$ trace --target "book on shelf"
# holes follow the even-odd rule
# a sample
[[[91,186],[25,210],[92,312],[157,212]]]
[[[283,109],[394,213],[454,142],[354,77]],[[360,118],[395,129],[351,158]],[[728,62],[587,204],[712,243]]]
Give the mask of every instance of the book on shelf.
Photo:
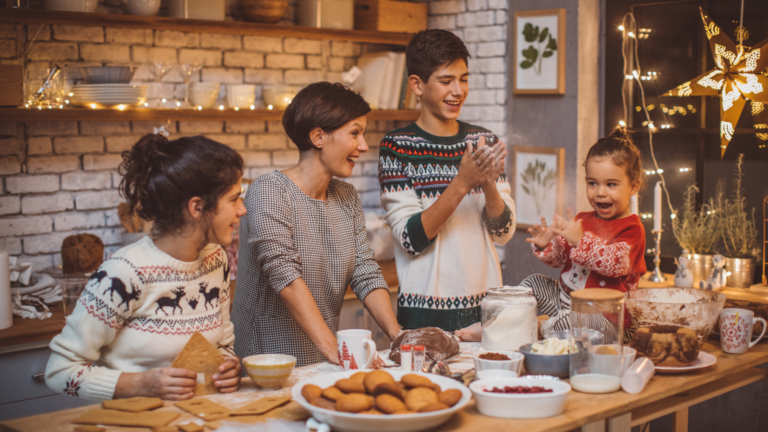
[[[413,109],[416,103],[415,96],[408,85],[408,77],[405,62],[405,52],[387,52],[369,53],[362,56],[358,61],[357,67],[363,71],[352,87],[359,92],[370,105],[372,109],[392,110],[403,109]]]

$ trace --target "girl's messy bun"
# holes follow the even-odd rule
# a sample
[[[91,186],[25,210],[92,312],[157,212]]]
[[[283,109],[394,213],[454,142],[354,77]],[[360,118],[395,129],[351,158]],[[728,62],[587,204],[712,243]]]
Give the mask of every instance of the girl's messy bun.
[[[238,182],[243,173],[243,160],[239,154],[227,146],[201,136],[186,137],[171,141],[159,134],[148,134],[141,138],[130,150],[122,153],[123,160],[117,171],[124,176],[119,186],[120,193],[127,201],[129,211],[146,220],[153,221],[153,235],[157,236],[184,229],[186,222],[184,217],[187,204],[192,197],[200,197],[204,203],[204,212],[215,212],[220,197],[230,188]]]
[[[643,175],[642,158],[640,151],[634,144],[628,129],[618,126],[613,129],[609,135],[598,140],[598,142],[591,147],[586,158],[584,165],[592,158],[601,157],[611,157],[612,161],[615,165],[625,167],[631,185],[639,184],[639,190],[643,190],[645,186],[645,176]]]

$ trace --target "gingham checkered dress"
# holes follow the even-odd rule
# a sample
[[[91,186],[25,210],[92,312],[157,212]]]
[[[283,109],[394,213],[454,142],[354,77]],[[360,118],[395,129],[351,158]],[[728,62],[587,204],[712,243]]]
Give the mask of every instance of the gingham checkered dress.
[[[249,187],[244,200],[248,213],[240,221],[239,271],[231,319],[235,328],[235,352],[239,357],[268,353],[290,354],[297,358],[297,367],[325,361],[324,357],[300,328],[279,296],[279,292],[297,278],[303,278],[310,290],[326,324],[335,335],[338,328],[339,318],[345,292],[349,285],[361,301],[373,290],[387,287],[366,237],[365,220],[361,202],[353,186],[335,179],[331,180],[327,193],[327,202],[307,197],[287,176],[278,171],[258,177]]]

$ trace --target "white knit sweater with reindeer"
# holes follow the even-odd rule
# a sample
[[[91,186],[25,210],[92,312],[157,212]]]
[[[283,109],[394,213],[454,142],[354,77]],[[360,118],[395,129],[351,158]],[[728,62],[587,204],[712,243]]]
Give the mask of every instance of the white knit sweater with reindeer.
[[[90,400],[112,399],[121,372],[143,372],[153,368],[169,367],[194,332],[199,332],[224,353],[234,342],[233,328],[229,315],[229,266],[226,253],[220,246],[211,244],[201,251],[197,260],[193,262],[179,261],[159,250],[148,236],[139,241],[119,250],[103,263],[90,279],[63,331],[50,342],[52,353],[46,369],[46,384],[55,391]]]

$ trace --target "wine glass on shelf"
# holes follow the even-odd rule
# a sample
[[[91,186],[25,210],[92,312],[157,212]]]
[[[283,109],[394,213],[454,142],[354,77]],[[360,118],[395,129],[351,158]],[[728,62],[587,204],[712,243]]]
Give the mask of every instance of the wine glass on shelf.
[[[193,63],[191,64],[182,64],[176,66],[179,74],[182,78],[184,82],[185,87],[184,107],[191,107],[189,100],[189,88],[190,82],[192,75],[201,70],[203,65],[199,63]]]
[[[154,107],[162,107],[166,101],[160,98],[160,83],[164,76],[165,77],[172,68],[173,65],[170,63],[158,62],[150,62],[147,66],[148,70],[152,76],[155,83],[155,93],[156,99],[154,103],[153,102]]]

